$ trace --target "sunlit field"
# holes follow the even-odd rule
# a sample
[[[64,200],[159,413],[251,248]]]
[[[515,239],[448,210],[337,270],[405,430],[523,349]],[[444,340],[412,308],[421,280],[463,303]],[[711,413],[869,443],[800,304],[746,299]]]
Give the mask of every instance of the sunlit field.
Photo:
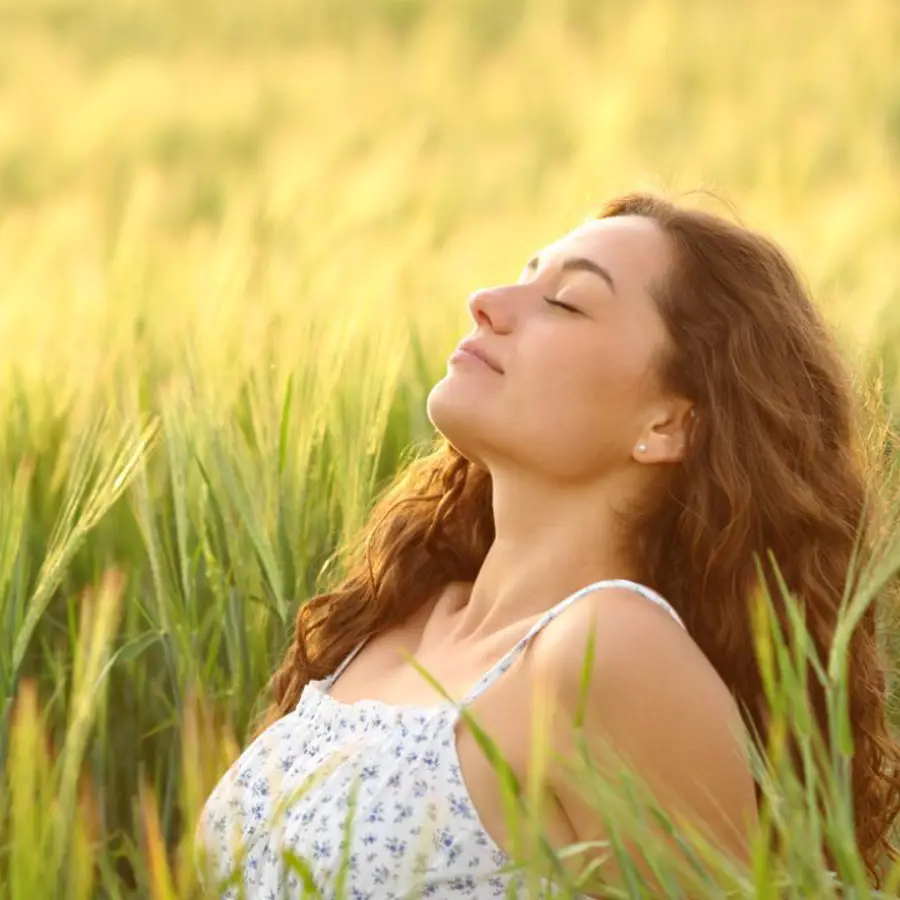
[[[4,692],[0,729],[0,898],[199,898],[190,839],[196,813],[266,703],[265,683],[291,638],[296,605],[338,578],[343,548],[399,465],[432,445],[424,401],[457,341],[472,328],[465,301],[479,285],[515,278],[532,253],[621,192],[647,188],[693,202],[767,232],[795,258],[854,366],[875,434],[900,411],[900,13],[894,0],[707,2],[699,0],[459,0],[440,3],[417,0],[0,0],[0,675]],[[842,848],[838,876],[858,898],[879,896],[865,887],[844,816],[820,818],[787,788],[788,803],[771,827],[785,840],[781,854],[760,852],[753,877],[721,874],[737,897],[838,897],[814,851],[821,833]],[[884,646],[895,655],[896,614],[884,606]],[[775,680],[793,704],[802,693],[786,671]],[[881,896],[900,893],[899,869]]]

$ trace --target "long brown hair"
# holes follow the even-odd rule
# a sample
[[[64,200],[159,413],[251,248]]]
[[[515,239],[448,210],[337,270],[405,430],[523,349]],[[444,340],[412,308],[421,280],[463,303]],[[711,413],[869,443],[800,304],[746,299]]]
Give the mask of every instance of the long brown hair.
[[[757,564],[771,553],[789,590],[803,602],[809,633],[823,661],[827,657],[856,546],[859,561],[873,545],[866,464],[850,379],[837,348],[797,274],[780,249],[763,236],[705,211],[684,208],[652,195],[632,194],[609,202],[600,217],[634,214],[653,218],[672,241],[674,264],[654,293],[672,345],[658,364],[664,385],[694,402],[696,413],[684,458],[630,513],[631,534],[648,584],[663,593],[683,618],[690,633],[739,702],[754,731],[766,737],[764,695],[752,637],[751,599],[759,582]],[[360,640],[399,624],[452,581],[474,581],[494,537],[490,475],[440,440],[432,452],[410,463],[383,494],[349,554],[345,576],[334,589],[309,599],[297,612],[294,642],[270,683],[274,698],[265,725],[294,709],[306,682],[327,676]],[[858,847],[876,884],[881,883],[877,864],[882,855],[896,856],[888,837],[900,809],[900,750],[887,728],[885,675],[878,651],[874,603],[858,624],[850,645],[848,705],[855,748],[852,781]],[[810,701],[827,736],[824,693],[813,678]]]

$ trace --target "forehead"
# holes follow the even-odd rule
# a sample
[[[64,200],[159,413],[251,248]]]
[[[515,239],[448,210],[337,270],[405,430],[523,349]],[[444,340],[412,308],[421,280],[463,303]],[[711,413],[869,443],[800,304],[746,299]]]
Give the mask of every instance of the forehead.
[[[585,257],[602,265],[610,271],[617,285],[623,288],[641,288],[665,275],[671,256],[671,250],[667,238],[657,223],[648,217],[628,215],[593,220],[583,223],[539,252],[541,264],[560,262],[572,257]]]

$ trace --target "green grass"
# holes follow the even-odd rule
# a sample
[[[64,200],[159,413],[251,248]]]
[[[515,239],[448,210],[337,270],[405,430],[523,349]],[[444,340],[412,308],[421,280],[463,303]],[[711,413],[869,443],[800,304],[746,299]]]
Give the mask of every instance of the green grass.
[[[373,497],[409,451],[431,439],[423,401],[457,339],[469,329],[465,299],[477,285],[514,277],[534,250],[586,216],[608,196],[634,188],[715,190],[737,206],[744,221],[775,236],[799,263],[864,382],[881,372],[880,411],[887,418],[900,410],[900,103],[900,16],[891,0],[760,2],[533,0],[329,0],[196,0],[0,0],[0,672],[1,684],[0,897],[187,897],[197,890],[184,841],[207,790],[244,741],[267,677],[286,646],[296,605],[337,574],[325,562],[365,518]],[[803,851],[815,829],[827,828],[846,851],[840,876],[855,885],[858,872],[842,818],[822,824],[798,798],[774,829],[794,835],[780,856],[761,854],[754,883],[737,881],[737,897],[831,897]],[[791,887],[764,889],[782,875]]]

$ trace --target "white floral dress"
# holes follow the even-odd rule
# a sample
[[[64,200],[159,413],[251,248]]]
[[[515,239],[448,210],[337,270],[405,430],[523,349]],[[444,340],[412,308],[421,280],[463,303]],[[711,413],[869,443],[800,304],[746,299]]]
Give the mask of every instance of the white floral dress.
[[[221,779],[206,802],[197,829],[198,864],[209,887],[220,891],[223,899],[273,900],[321,897],[337,900],[437,898],[497,898],[525,896],[524,876],[484,829],[462,778],[456,746],[456,727],[461,711],[499,678],[547,623],[588,592],[607,587],[628,587],[665,608],[684,627],[669,602],[644,585],[620,579],[591,583],[556,605],[476,684],[462,702],[423,707],[399,706],[368,699],[347,703],[332,699],[327,691],[364,644],[357,646],[329,678],[307,683],[296,709],[270,726],[251,743]],[[221,882],[230,875],[236,879],[229,887]],[[550,896],[552,885],[542,881],[546,895]]]

